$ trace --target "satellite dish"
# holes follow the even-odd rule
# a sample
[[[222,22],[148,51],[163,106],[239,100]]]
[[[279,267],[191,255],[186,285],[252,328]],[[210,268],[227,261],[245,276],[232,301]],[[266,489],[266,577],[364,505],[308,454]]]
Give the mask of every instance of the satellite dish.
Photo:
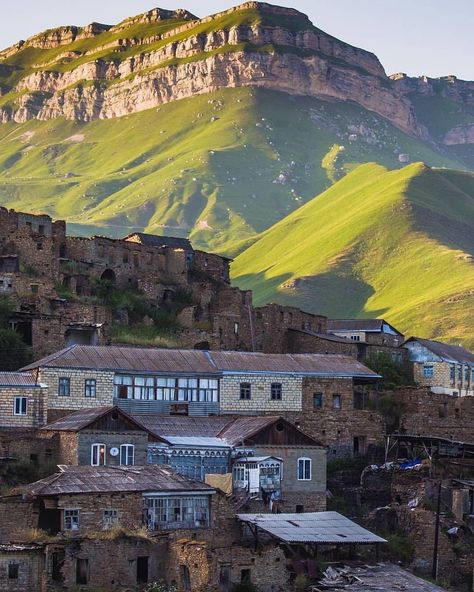
[[[119,449],[116,447],[112,447],[110,450],[110,455],[114,457],[118,456],[119,452]]]

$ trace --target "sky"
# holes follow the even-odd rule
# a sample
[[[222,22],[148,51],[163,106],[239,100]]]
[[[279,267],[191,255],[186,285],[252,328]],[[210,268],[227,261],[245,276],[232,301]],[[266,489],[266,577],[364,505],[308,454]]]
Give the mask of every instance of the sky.
[[[273,3],[290,6],[308,14],[315,25],[340,39],[373,52],[377,55],[388,73],[405,72],[412,76],[425,75],[434,77],[452,74],[467,80],[474,80],[474,0],[289,0],[283,1],[273,0]],[[125,18],[158,6],[169,9],[184,8],[201,17],[222,10],[241,2],[198,0],[162,0],[128,0],[0,0],[0,46],[5,47],[45,29],[66,24],[84,25],[92,21],[114,24]]]

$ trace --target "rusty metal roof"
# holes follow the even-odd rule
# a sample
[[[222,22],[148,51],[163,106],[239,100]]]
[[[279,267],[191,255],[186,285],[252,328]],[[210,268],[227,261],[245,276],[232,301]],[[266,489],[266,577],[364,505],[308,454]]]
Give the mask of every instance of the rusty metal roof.
[[[377,374],[350,356],[331,354],[275,354],[227,351],[211,351],[168,349],[152,349],[127,347],[74,345],[27,366],[23,370],[45,367],[60,368],[77,368],[101,370],[171,374],[200,374],[208,376],[237,373],[261,373],[288,374],[304,376],[339,377],[357,377],[369,379],[380,378]]]
[[[361,544],[386,543],[386,540],[360,526],[337,512],[317,512],[313,513],[277,514],[238,514],[237,516],[240,521],[251,524],[266,532],[275,538],[288,543],[350,544],[356,543]]]
[[[30,369],[42,367],[65,368],[77,368],[101,370],[159,373],[196,374],[214,375],[218,373],[216,368],[206,354],[206,352],[194,350],[160,349],[124,347],[73,345],[69,347],[29,365],[25,369]]]
[[[276,354],[222,351],[210,352],[216,365],[223,374],[230,373],[280,373],[313,376],[355,377],[378,378],[377,374],[352,357],[346,355],[330,354]]]
[[[47,431],[69,431],[76,432],[86,428],[100,418],[110,413],[116,413],[136,425],[137,430],[147,431],[144,426],[118,407],[108,406],[86,408],[71,413],[61,418],[42,427],[41,429]]]
[[[36,378],[32,373],[28,372],[0,372],[0,388],[5,387],[29,387],[27,388],[44,386],[37,383]]]
[[[179,474],[169,467],[153,465],[145,466],[96,467],[88,466],[74,466],[66,467],[59,473],[25,486],[21,492],[31,496],[52,496],[70,494],[129,492],[176,492],[193,491],[207,493],[213,493],[212,488],[205,484]]]

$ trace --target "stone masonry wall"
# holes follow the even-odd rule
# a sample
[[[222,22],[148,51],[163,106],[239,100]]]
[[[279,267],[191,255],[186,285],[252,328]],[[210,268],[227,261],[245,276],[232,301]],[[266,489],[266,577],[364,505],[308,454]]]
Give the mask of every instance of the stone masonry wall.
[[[442,437],[462,441],[472,441],[472,433],[474,422],[474,397],[454,397],[450,395],[433,393],[429,387],[400,387],[394,391],[394,397],[403,409],[404,413],[401,420],[401,431],[413,435],[422,435]]]
[[[332,379],[304,378],[303,384],[302,411],[295,413],[284,413],[285,418],[293,422],[305,432],[328,447],[328,459],[344,456],[351,456],[354,452],[354,438],[359,438],[359,453],[363,454],[373,446],[383,442],[384,436],[384,426],[381,417],[378,412],[368,409],[364,410],[354,409],[354,396],[352,379]],[[313,396],[316,392],[322,394],[322,408],[315,408]],[[341,408],[334,408],[334,395],[340,395]]]
[[[288,353],[310,353],[333,354],[340,354],[349,355],[354,358],[358,358],[358,348],[356,344],[349,341],[346,343],[323,338],[325,337],[310,334],[302,331],[289,329],[288,334]]]
[[[39,592],[41,583],[44,558],[43,557],[43,550],[41,547],[35,548],[26,546],[22,549],[18,547],[2,547],[0,544],[0,592]],[[17,572],[17,577],[13,578],[9,577],[9,566],[16,566]]]
[[[40,372],[40,380],[49,385],[49,395],[48,410],[62,409],[73,411],[89,407],[109,406],[113,404],[113,388],[114,372],[106,371],[65,369],[43,368]],[[84,393],[85,379],[96,379],[96,397],[86,397]],[[70,378],[70,396],[65,396],[59,395],[59,378]]]
[[[48,401],[47,398],[48,387],[39,385],[27,388],[21,387],[0,387],[0,427],[9,427],[28,428],[39,427],[46,423],[46,417]],[[16,397],[25,397],[27,400],[27,415],[14,415]]]
[[[220,382],[221,411],[225,412],[252,413],[282,413],[286,411],[299,411],[302,407],[302,378],[268,374],[264,375],[240,374],[242,375],[228,375],[223,377]],[[240,383],[251,383],[251,400],[240,400]],[[271,400],[271,383],[280,383],[282,387],[282,400]]]

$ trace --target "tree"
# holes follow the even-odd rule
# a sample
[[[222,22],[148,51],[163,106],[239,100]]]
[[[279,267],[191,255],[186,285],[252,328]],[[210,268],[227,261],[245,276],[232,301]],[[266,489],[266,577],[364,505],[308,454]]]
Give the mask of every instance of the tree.
[[[0,370],[7,371],[13,371],[17,370],[31,361],[31,354],[29,348],[23,341],[20,335],[15,331],[9,328],[0,328]]]
[[[372,355],[368,356],[364,363],[371,369],[381,375],[383,379],[379,384],[379,388],[382,390],[392,390],[399,386],[405,386],[414,384],[410,365],[405,363],[398,363],[394,361],[390,355],[384,352],[381,352],[376,355]]]

